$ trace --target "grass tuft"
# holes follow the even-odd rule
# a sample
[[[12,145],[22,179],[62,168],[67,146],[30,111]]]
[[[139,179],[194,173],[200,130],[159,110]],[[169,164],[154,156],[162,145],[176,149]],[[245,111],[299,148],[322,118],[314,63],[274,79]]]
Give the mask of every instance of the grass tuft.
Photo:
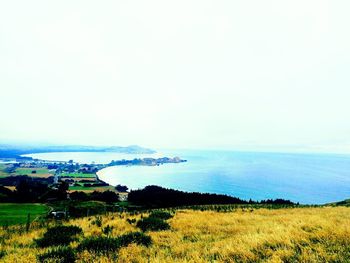
[[[68,247],[60,247],[49,250],[48,252],[38,255],[38,261],[43,263],[47,262],[54,263],[72,263],[76,261],[76,253],[72,248]]]
[[[82,229],[80,227],[76,226],[56,226],[54,227],[48,228],[46,232],[43,237],[35,240],[36,243],[38,247],[42,247],[57,246],[67,245],[74,240],[75,240],[75,236],[82,233]]]
[[[174,216],[170,213],[165,211],[160,211],[156,210],[158,211],[152,211],[149,216],[149,217],[162,219],[163,220],[167,220],[173,217]]]
[[[170,229],[170,225],[166,222],[161,219],[154,217],[147,217],[149,218],[144,218],[138,221],[136,225],[138,227],[143,231],[157,231],[166,230]]]
[[[137,232],[132,232],[120,236],[115,238],[109,237],[93,237],[87,238],[80,243],[77,249],[80,251],[87,250],[87,251],[99,254],[107,254],[117,252],[120,248],[125,247],[132,243],[147,246],[151,245],[151,238],[143,233]]]

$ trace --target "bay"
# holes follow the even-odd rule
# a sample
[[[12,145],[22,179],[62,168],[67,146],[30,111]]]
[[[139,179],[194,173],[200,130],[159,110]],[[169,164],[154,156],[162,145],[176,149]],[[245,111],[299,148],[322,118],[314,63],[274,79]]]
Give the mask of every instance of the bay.
[[[166,164],[158,166],[116,166],[106,168],[98,172],[99,178],[112,185],[122,184],[134,189],[142,188],[147,185],[156,185],[180,190],[226,194],[245,199],[259,200],[263,199],[280,198],[287,199],[304,204],[320,204],[342,200],[350,197],[350,155],[324,154],[267,153],[259,152],[209,151],[199,150],[163,150],[154,155],[139,155],[127,154],[122,156],[116,153],[105,152],[101,153],[55,153],[31,154],[32,157],[47,160],[67,161],[71,159],[83,163],[107,163],[112,160],[162,156],[173,157],[178,156],[188,161],[184,163]]]

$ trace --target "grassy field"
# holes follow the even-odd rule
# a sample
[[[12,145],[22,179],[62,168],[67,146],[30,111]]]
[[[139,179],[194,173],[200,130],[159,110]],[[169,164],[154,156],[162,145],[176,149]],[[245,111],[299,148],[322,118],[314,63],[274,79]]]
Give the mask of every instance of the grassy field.
[[[171,226],[170,230],[146,233],[152,237],[152,245],[148,247],[134,244],[122,248],[117,252],[104,255],[100,255],[85,251],[77,254],[78,262],[115,262],[117,256],[119,262],[350,262],[350,207],[320,207],[316,208],[260,209],[237,209],[236,211],[223,213],[210,211],[176,210],[174,218],[167,220]],[[48,250],[34,246],[34,239],[40,237],[46,229],[38,227],[32,229],[29,233],[11,234],[3,242],[2,248],[6,255],[2,258],[2,262],[35,262],[38,255]],[[85,237],[93,236],[103,236],[102,229],[108,225],[113,227],[111,235],[116,236],[132,231],[139,231],[134,224],[127,222],[127,219],[141,219],[141,214],[136,215],[125,213],[116,213],[101,217],[101,225],[93,224],[97,217],[87,217],[64,222],[68,225],[77,225],[82,227]],[[69,245],[75,249],[80,241],[75,241]],[[4,235],[4,230],[0,230],[0,234]],[[144,213],[142,217],[148,216]],[[80,240],[84,239],[81,235]]]
[[[5,177],[10,175],[8,173],[4,171],[6,167],[6,165],[1,163],[0,164],[0,177]]]
[[[84,183],[83,181],[84,184],[86,181],[92,182],[96,182],[96,178],[95,177],[91,177],[85,178],[87,177],[83,178],[78,178],[76,177],[74,178],[75,182],[81,182],[83,179]],[[62,178],[64,178],[63,176]]]
[[[34,177],[46,177],[53,176],[53,173],[49,170],[46,168],[16,168],[15,172],[13,173],[8,173],[5,171],[6,165],[4,164],[0,164],[0,177],[14,176],[17,175],[26,175]],[[35,171],[35,173],[32,172]]]
[[[91,192],[96,191],[104,191],[108,190],[115,191],[114,187],[112,186],[102,186],[92,187],[76,186],[70,186],[69,189],[70,192],[75,191]]]
[[[48,177],[54,175],[46,168],[18,168],[15,170],[15,174],[18,175],[26,175],[36,177]],[[32,172],[35,171],[35,173]]]
[[[22,204],[4,203],[0,203],[0,226],[9,225],[20,224],[24,224],[27,220],[27,216],[29,212],[30,214],[31,221],[32,221],[39,216],[44,215],[46,215],[49,210],[49,209],[46,205],[38,204]]]
[[[63,177],[67,177],[82,178],[95,178],[96,176],[95,174],[91,174],[77,173],[63,173],[60,175],[63,179]]]

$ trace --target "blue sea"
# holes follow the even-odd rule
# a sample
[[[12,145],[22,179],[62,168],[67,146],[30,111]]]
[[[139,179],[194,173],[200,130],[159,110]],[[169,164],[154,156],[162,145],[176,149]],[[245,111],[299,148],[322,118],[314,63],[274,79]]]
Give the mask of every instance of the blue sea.
[[[67,161],[71,159],[81,163],[107,163],[112,160],[125,159],[132,159],[136,157],[158,157],[162,156],[173,157],[178,156],[188,162],[173,164],[165,164],[158,166],[118,166],[105,168],[98,173],[101,179],[113,185],[121,184],[126,185],[131,189],[141,188],[147,185],[156,185],[180,190],[226,194],[245,199],[259,200],[263,199],[280,198],[287,199],[304,204],[322,204],[350,198],[350,155],[322,154],[269,153],[253,152],[212,151],[194,150],[171,151],[161,151],[155,155],[139,155],[111,153],[45,153],[28,155],[36,158],[47,160]]]

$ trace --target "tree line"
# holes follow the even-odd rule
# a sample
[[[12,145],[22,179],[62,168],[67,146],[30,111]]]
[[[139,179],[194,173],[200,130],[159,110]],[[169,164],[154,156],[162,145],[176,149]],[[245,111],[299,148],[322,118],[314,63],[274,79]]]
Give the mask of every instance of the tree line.
[[[112,191],[107,191],[101,192],[95,191],[91,193],[77,192],[68,193],[69,184],[63,181],[62,181],[55,185],[51,185],[48,181],[26,176],[17,176],[8,181],[12,184],[6,184],[9,185],[15,186],[15,190],[11,190],[5,187],[0,185],[0,202],[15,202],[22,203],[39,202],[43,203],[46,202],[66,200],[87,201],[93,200],[96,201],[113,202],[117,202],[119,198],[118,194]],[[8,178],[2,178],[5,180],[9,180]]]
[[[239,198],[226,195],[218,194],[203,193],[193,192],[185,192],[177,190],[169,189],[158,186],[146,186],[145,188],[137,190],[133,190],[129,193],[128,197],[128,201],[134,204],[152,208],[161,208],[183,206],[201,205],[220,204],[269,204],[290,205],[294,205],[296,204],[289,200],[280,199],[270,200],[272,199],[264,200],[259,202],[250,200],[249,201],[243,200]]]

